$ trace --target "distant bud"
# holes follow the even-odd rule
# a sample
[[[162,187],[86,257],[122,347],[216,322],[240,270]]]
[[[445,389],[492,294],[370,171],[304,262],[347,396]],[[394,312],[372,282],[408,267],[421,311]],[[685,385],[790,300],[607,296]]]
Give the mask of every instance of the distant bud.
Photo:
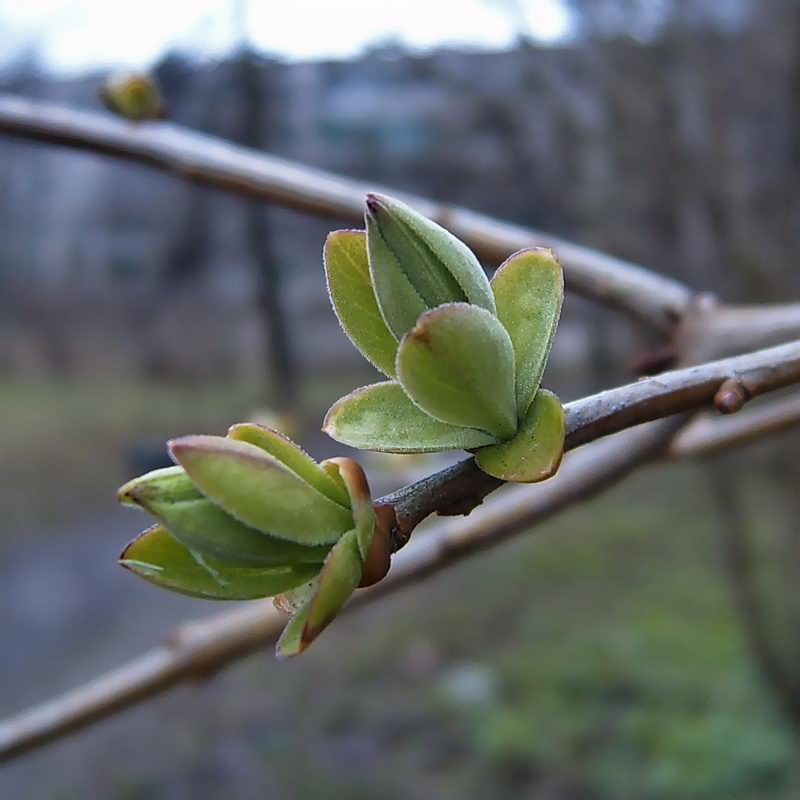
[[[379,194],[368,194],[365,215],[370,273],[380,311],[392,333],[399,339],[412,327],[423,312],[449,302],[471,303],[495,314],[495,303],[489,283],[479,262],[467,246],[443,228],[397,200]]]
[[[166,116],[165,109],[158,84],[152,76],[142,73],[128,73],[113,74],[99,90],[100,97],[107,109],[132,121],[139,121],[160,119]]]

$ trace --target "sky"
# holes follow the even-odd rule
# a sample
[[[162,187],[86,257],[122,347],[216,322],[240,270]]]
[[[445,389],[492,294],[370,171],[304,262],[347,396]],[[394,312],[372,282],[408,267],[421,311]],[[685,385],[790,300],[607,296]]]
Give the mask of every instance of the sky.
[[[147,67],[169,48],[176,47],[210,56],[226,52],[240,37],[237,19],[245,18],[251,41],[260,49],[289,60],[349,57],[376,43],[399,41],[416,50],[451,44],[496,49],[509,46],[521,32],[545,42],[555,42],[567,35],[570,18],[559,0],[348,0],[155,0],[0,0],[0,52],[7,60],[32,47],[50,69],[65,72],[77,72],[98,66]]]

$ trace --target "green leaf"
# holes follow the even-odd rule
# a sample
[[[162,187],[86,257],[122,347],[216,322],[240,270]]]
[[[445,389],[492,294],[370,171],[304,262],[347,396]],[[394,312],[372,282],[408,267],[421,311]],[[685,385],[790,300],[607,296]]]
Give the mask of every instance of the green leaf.
[[[307,647],[340,612],[358,586],[361,579],[362,569],[356,531],[351,531],[344,535],[332,548],[319,574],[316,589],[311,599],[302,638],[303,646]]]
[[[330,543],[354,526],[352,512],[326,497],[268,453],[252,444],[221,437],[196,435],[172,440],[168,446],[175,460],[184,468],[194,484],[211,500],[243,523],[278,537],[306,545]]]
[[[387,326],[378,306],[371,280],[367,255],[366,232],[357,230],[340,230],[333,232],[327,237],[324,248],[324,262],[330,299],[342,327],[349,339],[368,361],[389,377],[395,377],[395,358],[398,344],[397,340]]]
[[[118,492],[120,502],[137,504],[157,517],[174,537],[186,546],[202,555],[242,565],[279,566],[311,564],[321,564],[330,548],[326,546],[307,546],[276,538],[239,522],[205,497],[180,467],[170,467],[148,473],[125,484]]]
[[[163,526],[155,525],[141,534],[128,545],[120,556],[120,564],[156,586],[195,597],[224,600],[246,600],[272,596],[307,582],[317,573],[319,566],[296,567],[257,567],[228,564],[214,559],[199,557],[169,534]]]
[[[322,429],[334,439],[356,448],[397,453],[420,453],[464,449],[468,450],[494,443],[498,440],[484,431],[451,425],[432,418],[413,403],[396,382],[384,382],[360,388],[337,401],[327,413]]]
[[[450,302],[465,302],[481,306],[494,314],[495,308],[493,294],[481,265],[467,246],[443,228],[418,213],[404,203],[382,195],[370,194],[367,198],[366,222],[370,272],[377,302],[390,330],[399,338],[412,327],[422,311]]]
[[[529,406],[540,384],[560,315],[564,289],[563,270],[549,249],[532,248],[520,251],[509,257],[494,275],[491,284],[495,296],[498,317],[508,332],[514,349],[516,368],[516,388],[518,415],[521,419]]]
[[[475,461],[484,472],[506,481],[525,483],[537,482],[553,476],[558,469],[563,455],[565,434],[565,421],[563,408],[557,396],[545,390],[539,390],[524,419],[517,435],[510,441],[482,448],[475,452]]]
[[[292,657],[301,654],[306,648],[308,643],[303,641],[303,636],[310,608],[310,604],[317,587],[318,582],[316,579],[310,583],[293,591],[291,601],[296,607],[294,612],[279,638],[276,645],[276,656],[281,659]]]
[[[484,309],[463,303],[455,303],[442,306],[425,313],[401,341],[397,359],[398,376],[404,391],[417,405],[431,416],[443,422],[487,431],[502,440],[513,436],[517,428],[513,348],[507,332],[495,316]]]
[[[292,605],[296,610],[279,639],[276,650],[278,656],[282,658],[300,655],[340,612],[358,586],[362,575],[357,532],[353,530],[345,534],[332,548],[317,578],[308,586],[290,593],[287,603],[281,601],[281,606]]]
[[[335,458],[327,461],[336,466],[348,490],[355,523],[356,536],[362,561],[366,560],[372,543],[376,519],[369,486],[366,475],[358,463],[348,458]]]
[[[239,423],[230,427],[227,434],[228,438],[253,444],[271,455],[322,494],[346,508],[350,508],[349,494],[341,481],[337,481],[301,448],[289,438],[270,428],[254,423]]]

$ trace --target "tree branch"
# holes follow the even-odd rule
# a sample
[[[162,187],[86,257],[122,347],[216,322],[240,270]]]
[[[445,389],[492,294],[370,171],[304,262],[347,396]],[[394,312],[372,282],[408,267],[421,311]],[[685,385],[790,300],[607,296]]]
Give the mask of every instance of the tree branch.
[[[363,203],[366,192],[380,190],[403,198],[429,218],[435,219],[472,247],[482,257],[496,265],[516,250],[536,245],[554,248],[565,268],[569,290],[617,308],[649,326],[670,332],[692,301],[694,292],[676,281],[652,273],[639,266],[551,236],[538,231],[505,223],[464,209],[362,183],[264,154],[164,122],[133,124],[108,116],[68,108],[45,102],[0,95],[0,132],[18,138],[82,150],[151,166],[189,181],[319,215],[344,218],[359,226],[363,225]]]
[[[570,450],[594,440],[639,424],[712,404],[720,387],[732,378],[746,388],[746,400],[800,381],[800,340],[743,355],[665,373],[566,404],[566,449]],[[396,546],[403,547],[417,524],[431,514],[464,513],[479,504],[489,494],[504,483],[482,472],[472,459],[468,459],[381,498],[376,503],[393,506],[396,519]]]
[[[686,420],[680,415],[631,429],[568,456],[558,476],[537,486],[509,488],[500,502],[491,502],[467,519],[454,520],[417,539],[394,558],[389,576],[375,587],[359,592],[351,604],[353,608],[448,567],[451,563],[526,530],[577,501],[586,500],[625,477],[638,466],[659,456],[686,457],[724,449],[800,422],[799,398],[793,398],[713,423],[695,424],[673,438]],[[0,761],[19,756],[184,682],[206,677],[228,664],[274,641],[286,621],[268,601],[259,601],[211,618],[183,625],[164,644],[127,665],[69,693],[18,715],[0,725]],[[664,375],[567,404],[571,447],[642,422],[710,404],[721,382],[737,374],[756,376],[755,393],[765,393],[800,380],[800,341]],[[437,510],[436,485],[453,500],[485,487],[471,459],[380,500],[393,503],[401,520],[421,519]]]
[[[704,415],[698,418],[679,433],[670,445],[670,455],[677,457],[691,457],[711,455],[723,450],[748,444],[752,442],[797,426],[800,416],[800,396],[793,396],[773,401],[731,417],[719,418]]]

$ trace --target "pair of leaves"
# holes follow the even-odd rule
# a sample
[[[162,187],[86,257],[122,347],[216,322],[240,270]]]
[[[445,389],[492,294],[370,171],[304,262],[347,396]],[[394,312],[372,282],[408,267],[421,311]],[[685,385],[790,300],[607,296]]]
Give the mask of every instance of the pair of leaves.
[[[310,459],[298,461],[299,472],[262,447],[239,438],[196,435],[174,440],[169,443],[170,452],[198,489],[213,503],[244,524],[275,537],[306,545],[331,544],[353,527],[353,516],[346,497],[340,497],[341,488],[329,473]],[[309,477],[325,490],[324,494],[309,481]],[[303,453],[292,443],[292,453]]]
[[[120,490],[119,497],[123,503],[138,505],[153,514],[179,542],[202,555],[236,564],[259,566],[283,566],[289,564],[321,564],[329,548],[325,545],[309,546],[274,537],[243,523],[209,500],[192,481],[182,467],[177,466],[154,471],[132,481]]]
[[[366,238],[371,283],[383,318],[396,339],[401,339],[416,323],[421,314],[445,303],[456,302],[468,303],[494,312],[495,304],[486,276],[476,257],[467,246],[442,227],[420,215],[404,203],[383,195],[369,193],[366,200]]]

